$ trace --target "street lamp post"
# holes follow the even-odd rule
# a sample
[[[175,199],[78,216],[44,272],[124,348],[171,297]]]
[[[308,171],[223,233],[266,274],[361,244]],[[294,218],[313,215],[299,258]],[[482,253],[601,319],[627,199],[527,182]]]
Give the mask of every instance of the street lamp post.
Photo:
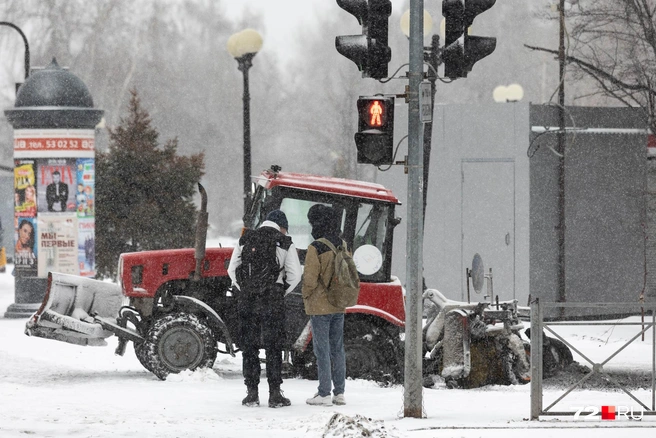
[[[251,153],[250,130],[250,105],[249,82],[248,71],[252,65],[252,59],[262,47],[263,41],[261,35],[256,31],[252,29],[246,29],[233,35],[228,39],[227,46],[228,51],[238,64],[238,68],[243,74],[243,136],[244,140],[243,151],[244,215],[246,214],[250,200],[251,188]]]
[[[0,21],[0,26],[7,26],[12,28],[16,30],[21,36],[24,42],[25,49],[24,56],[24,63],[25,79],[27,79],[29,75],[30,67],[30,59],[29,44],[27,39],[24,33],[19,27],[14,24],[10,22]]]

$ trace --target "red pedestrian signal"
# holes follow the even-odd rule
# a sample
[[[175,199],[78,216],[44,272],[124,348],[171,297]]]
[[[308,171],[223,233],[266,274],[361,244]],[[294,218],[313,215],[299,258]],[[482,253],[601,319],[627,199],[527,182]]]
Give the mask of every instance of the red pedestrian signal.
[[[382,121],[383,113],[383,109],[381,105],[379,100],[375,100],[370,102],[368,106],[368,112],[370,116],[369,127],[380,127],[383,125]]]
[[[374,96],[360,96],[357,102],[358,114],[359,118],[358,125],[358,131],[355,135],[355,140],[358,152],[357,155],[357,162],[363,164],[368,164],[381,165],[392,164],[393,157],[394,97]]]

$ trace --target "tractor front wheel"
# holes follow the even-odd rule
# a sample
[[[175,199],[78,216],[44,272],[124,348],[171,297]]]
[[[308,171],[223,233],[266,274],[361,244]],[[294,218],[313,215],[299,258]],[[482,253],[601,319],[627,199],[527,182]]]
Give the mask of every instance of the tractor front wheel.
[[[139,344],[134,343],[134,348],[135,354],[142,366],[148,370],[148,371],[153,372],[151,368],[150,362],[148,358],[148,350],[146,347],[148,344],[148,342],[143,342]]]
[[[186,313],[177,313],[164,316],[156,320],[148,332],[145,341],[135,347],[135,353],[144,367],[152,372],[163,381],[170,373],[178,373],[184,370],[194,370],[200,368],[212,368],[217,355],[217,343],[210,328],[197,315]]]

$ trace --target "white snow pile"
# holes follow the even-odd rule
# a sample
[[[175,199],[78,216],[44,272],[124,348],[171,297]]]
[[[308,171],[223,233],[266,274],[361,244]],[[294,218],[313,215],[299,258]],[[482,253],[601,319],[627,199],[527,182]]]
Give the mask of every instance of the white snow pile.
[[[329,421],[322,436],[324,438],[339,438],[362,437],[387,438],[399,438],[394,428],[388,429],[382,420],[376,420],[357,414],[353,417],[348,416],[340,413],[335,413]]]
[[[215,372],[210,368],[204,368],[202,369],[198,369],[194,371],[188,370],[184,370],[179,373],[175,374],[169,374],[166,379],[167,381],[172,382],[195,382],[218,381],[224,380]]]
[[[450,377],[459,378],[464,376],[465,374],[465,367],[462,365],[451,365],[449,366],[445,366],[442,371],[441,374],[442,377]]]

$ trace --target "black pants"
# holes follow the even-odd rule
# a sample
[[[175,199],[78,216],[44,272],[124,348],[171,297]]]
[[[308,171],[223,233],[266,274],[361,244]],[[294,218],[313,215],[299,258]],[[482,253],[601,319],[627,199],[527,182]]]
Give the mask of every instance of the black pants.
[[[279,389],[282,382],[282,352],[285,339],[285,323],[284,290],[282,285],[278,284],[258,293],[241,292],[238,303],[238,308],[240,320],[240,340],[243,362],[243,373],[245,385],[249,388],[255,388],[259,385],[261,369],[259,358],[259,350],[264,347],[266,356],[266,372],[269,389]]]

